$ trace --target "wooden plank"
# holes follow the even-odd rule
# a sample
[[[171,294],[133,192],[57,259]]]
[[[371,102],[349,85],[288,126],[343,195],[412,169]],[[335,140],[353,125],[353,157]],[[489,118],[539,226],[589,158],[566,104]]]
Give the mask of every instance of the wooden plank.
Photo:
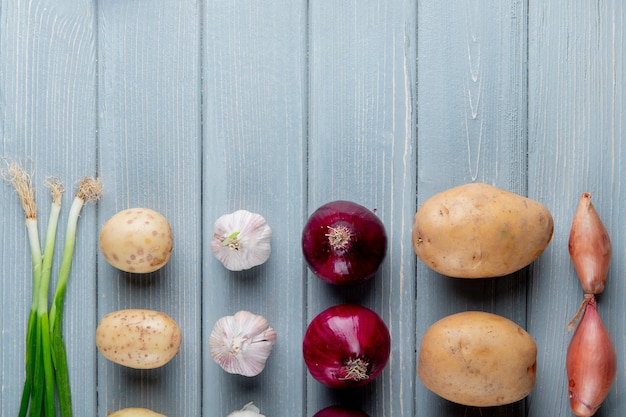
[[[527,2],[472,1],[446,4],[423,1],[418,3],[418,81],[417,85],[418,113],[417,161],[418,171],[418,207],[434,194],[457,185],[476,181],[485,182],[522,195],[526,193],[526,83],[525,72]],[[444,277],[432,271],[419,260],[417,271],[417,289],[418,299],[416,311],[418,350],[421,336],[432,323],[449,314],[469,310],[480,310],[500,314],[525,327],[526,278],[527,270],[498,279],[463,280]],[[426,389],[418,378],[416,386],[417,415],[444,416],[453,415],[476,416],[522,416],[525,408],[524,400],[508,406],[479,409],[456,405],[441,399]]]
[[[40,238],[43,244],[51,199],[44,182],[49,175],[56,175],[65,185],[66,191],[57,234],[55,260],[52,269],[50,292],[54,292],[68,213],[74,194],[76,181],[85,176],[94,175],[96,166],[95,135],[95,48],[94,17],[91,1],[72,2],[16,1],[0,1],[0,37],[2,45],[0,49],[0,117],[1,156],[24,163],[32,171],[38,209]],[[10,186],[3,184],[1,189],[0,210],[2,217],[0,224],[0,278],[0,293],[2,300],[0,307],[0,415],[17,415],[24,378],[24,338],[32,291],[30,252],[24,224],[24,215],[17,196]],[[78,415],[88,415],[95,407],[96,399],[94,391],[79,388],[94,386],[95,348],[89,335],[95,311],[95,209],[87,206],[80,220],[73,266],[68,282],[63,329],[66,337],[70,378],[73,389],[75,410]]]
[[[529,35],[529,115],[529,195],[546,202],[555,219],[555,233],[552,243],[535,267],[529,301],[529,327],[537,340],[540,351],[538,363],[537,386],[529,401],[529,416],[569,415],[565,361],[566,350],[572,335],[566,331],[567,322],[573,317],[582,299],[582,291],[567,250],[572,219],[581,194],[585,191],[592,192],[592,200],[612,239],[613,254],[605,291],[598,299],[599,312],[612,337],[617,349],[618,365],[617,380],[598,415],[622,415],[624,408],[620,398],[623,394],[624,367],[619,363],[626,353],[626,329],[623,296],[625,289],[624,232],[625,216],[623,204],[626,187],[624,165],[626,150],[624,146],[624,89],[625,37],[623,24],[626,12],[622,1],[612,1],[589,4],[583,0],[564,3],[550,2],[532,4],[530,11]]]
[[[310,5],[310,107],[309,130],[308,215],[326,202],[340,199],[353,201],[374,210],[385,225],[389,239],[387,257],[378,274],[370,281],[355,287],[339,288],[323,282],[308,272],[307,323],[328,306],[343,303],[361,304],[376,311],[387,324],[391,332],[392,346],[391,358],[383,373],[370,385],[354,390],[333,392],[307,375],[308,406],[305,415],[312,415],[320,409],[336,403],[351,405],[362,409],[372,416],[414,416],[415,346],[415,325],[412,319],[415,313],[415,258],[410,241],[411,224],[415,209],[415,57],[415,2],[352,2],[312,1]]]
[[[111,311],[126,308],[146,308],[163,311],[174,319],[182,329],[183,340],[179,354],[164,367],[151,370],[135,370],[117,365],[98,355],[98,415],[105,416],[109,412],[126,407],[146,407],[170,416],[201,416],[201,244],[201,200],[200,83],[200,31],[198,3],[194,1],[165,0],[132,2],[118,1],[98,2],[99,133],[100,169],[106,194],[101,203],[98,220],[100,226],[117,211],[133,207],[147,207],[162,213],[170,222],[174,236],[174,250],[170,262],[162,269],[147,276],[122,273],[112,267],[100,255],[98,265],[98,320]]]
[[[223,0],[206,3],[204,13],[203,59],[204,64],[203,159],[203,341],[203,407],[205,415],[226,415],[253,400],[264,415],[303,415],[304,399],[304,376],[301,352],[305,296],[300,244],[300,231],[305,217],[306,167],[306,2],[288,0],[255,2]],[[277,333],[277,340],[266,367],[260,375],[251,377],[227,374],[211,358],[208,349],[208,338],[216,320],[241,310],[248,310],[266,317]],[[271,256],[265,264],[246,271],[234,273],[225,269],[210,250],[214,222],[220,215],[243,209],[263,215],[273,231]]]

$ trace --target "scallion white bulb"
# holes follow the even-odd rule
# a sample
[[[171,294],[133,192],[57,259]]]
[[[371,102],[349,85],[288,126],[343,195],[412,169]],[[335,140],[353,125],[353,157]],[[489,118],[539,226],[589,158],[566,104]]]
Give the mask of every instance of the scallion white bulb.
[[[238,210],[232,213],[224,215],[218,218],[214,225],[214,234],[211,243],[211,249],[216,258],[228,269],[232,271],[246,270],[264,263],[270,257],[272,231],[265,219],[261,215],[244,210]]]

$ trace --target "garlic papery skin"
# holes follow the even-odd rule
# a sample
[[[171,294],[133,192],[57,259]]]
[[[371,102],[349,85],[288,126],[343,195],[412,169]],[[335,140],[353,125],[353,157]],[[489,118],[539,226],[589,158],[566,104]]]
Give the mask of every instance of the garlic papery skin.
[[[269,324],[267,320],[262,316],[244,310],[238,312],[233,316],[226,316],[219,319],[216,323],[209,338],[210,355],[226,372],[250,377],[258,375],[264,368],[276,339],[276,332]]]
[[[265,417],[264,415],[260,414],[260,409],[253,404],[253,402],[250,402],[244,406],[241,410],[235,411],[229,414],[228,417]]]
[[[217,219],[214,225],[214,234],[211,243],[211,249],[215,257],[228,269],[232,271],[246,270],[266,262],[270,255],[272,231],[263,216],[244,210],[238,210],[232,213],[223,215]]]

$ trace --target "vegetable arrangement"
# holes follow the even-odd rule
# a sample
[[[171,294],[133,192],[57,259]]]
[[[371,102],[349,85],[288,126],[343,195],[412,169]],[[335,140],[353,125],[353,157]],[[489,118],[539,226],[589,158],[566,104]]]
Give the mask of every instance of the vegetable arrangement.
[[[513,273],[527,266],[543,253],[551,240],[554,228],[552,214],[541,203],[487,184],[473,183],[452,188],[431,197],[419,208],[414,218],[412,237],[415,253],[425,264],[438,273],[457,278],[495,278]],[[463,405],[484,407],[508,404],[526,397],[535,387],[537,347],[533,338],[522,328],[510,320],[495,314],[475,311],[467,311],[450,315],[431,325],[422,338],[418,356],[418,376],[426,387],[443,398]]]
[[[568,245],[570,255],[582,287],[585,293],[583,302],[577,315],[567,328],[571,329],[582,313],[582,316],[567,349],[566,364],[568,380],[568,390],[571,409],[578,417],[589,417],[594,415],[608,394],[615,379],[617,370],[616,352],[609,334],[598,314],[595,295],[603,292],[609,267],[612,249],[609,236],[591,200],[591,193],[585,192],[581,196],[572,224]]]
[[[26,217],[25,221],[31,254],[32,272],[32,302],[27,327],[26,339],[25,368],[26,373],[19,413],[20,417],[27,416],[56,416],[57,396],[61,416],[72,416],[71,392],[62,323],[65,295],[74,251],[79,214],[86,202],[95,202],[101,194],[101,182],[97,179],[85,178],[81,181],[71,206],[67,222],[62,258],[56,284],[56,289],[50,307],[48,294],[57,228],[61,210],[63,187],[61,181],[55,178],[49,179],[46,185],[51,189],[52,200],[46,233],[43,254],[40,245],[38,231],[37,209],[31,177],[22,165],[8,161],[2,176],[13,185],[21,201]]]
[[[428,199],[416,213],[412,230],[412,241],[416,256],[438,273],[457,278],[493,278],[511,274],[529,265],[542,254],[551,240],[554,227],[551,213],[540,203],[486,184],[469,184],[447,190]],[[535,386],[538,347],[530,334],[509,319],[488,312],[466,311],[450,315],[432,324],[421,338],[417,369],[418,377],[429,390],[450,401],[474,407],[488,407],[512,403],[528,396]],[[62,329],[64,297],[70,269],[79,214],[85,202],[97,200],[102,188],[97,179],[83,179],[70,210],[62,261],[52,304],[48,310],[48,290],[63,188],[59,180],[48,180],[52,200],[43,253],[39,244],[36,209],[30,176],[17,164],[9,164],[3,175],[18,192],[26,217],[26,227],[31,251],[33,292],[26,338],[26,374],[19,416],[56,416],[56,396],[62,416],[72,416],[71,397]],[[579,417],[592,417],[607,396],[617,375],[616,353],[610,337],[598,313],[596,296],[604,290],[611,254],[611,241],[587,193],[583,193],[573,220],[568,249],[585,296],[570,329],[579,321],[567,351],[568,392],[572,411]],[[391,351],[391,337],[385,322],[372,310],[356,304],[339,304],[322,311],[307,326],[302,343],[303,360],[309,373],[318,382],[332,389],[360,387],[372,382],[386,367]],[[386,256],[387,235],[383,224],[373,211],[350,201],[333,201],[318,208],[308,219],[302,230],[302,254],[307,266],[319,279],[334,285],[358,285],[371,279],[379,270]],[[179,351],[183,333],[175,321],[163,312],[129,308],[105,315],[95,332],[96,347],[105,358],[123,366],[138,369],[152,369],[166,365]],[[147,208],[131,208],[115,214],[102,226],[99,246],[105,259],[114,267],[130,273],[151,273],[163,267],[170,259],[174,242],[170,225],[162,214]],[[210,357],[226,372],[253,378],[262,372],[278,336],[266,318],[244,310],[217,320],[209,338]],[[211,248],[216,258],[230,271],[243,271],[265,263],[270,256],[272,231],[263,216],[240,209],[216,220]],[[319,410],[313,417],[368,417],[362,411],[335,405]],[[145,408],[129,408],[116,411],[111,416],[163,416]],[[228,417],[263,417],[252,401]]]
[[[337,305],[319,314],[309,325],[303,340],[303,354],[306,365],[313,377],[329,387],[338,388],[362,386],[373,380],[385,367],[390,355],[390,334],[384,322],[374,311],[358,305]],[[379,269],[386,255],[387,237],[383,224],[373,213],[362,206],[348,201],[333,201],[320,207],[310,216],[302,231],[302,252],[307,265],[320,279],[336,285],[355,285],[371,279]],[[262,372],[276,340],[276,332],[264,317],[242,310],[231,316],[224,316],[216,322],[209,338],[210,357],[226,372],[253,378]],[[211,249],[214,255],[229,271],[246,270],[262,264],[270,257],[271,229],[261,215],[244,210],[238,210],[218,218],[215,223]],[[319,412],[316,416],[367,416],[362,413],[336,406]],[[233,412],[230,416],[260,416],[258,408],[249,402],[242,410]]]
[[[389,359],[391,350],[391,337],[386,325],[376,312],[363,306],[352,304],[341,304],[327,308],[316,316],[308,325],[302,343],[303,357],[307,368],[312,377],[325,386],[335,389],[360,387],[370,383],[383,371]],[[386,256],[387,246],[387,236],[384,225],[374,212],[354,202],[338,200],[322,205],[310,215],[302,231],[302,252],[309,269],[320,279],[330,284],[341,286],[361,284],[371,279],[379,270]],[[317,412],[314,417],[368,417],[363,412],[338,406],[331,406]]]

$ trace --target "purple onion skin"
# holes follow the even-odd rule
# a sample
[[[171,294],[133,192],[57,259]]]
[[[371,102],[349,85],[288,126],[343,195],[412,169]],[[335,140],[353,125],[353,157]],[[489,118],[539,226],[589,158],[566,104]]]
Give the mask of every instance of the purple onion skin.
[[[353,408],[349,408],[341,406],[329,406],[317,412],[313,417],[369,417],[369,415],[362,411]]]
[[[348,201],[338,200],[323,205],[316,210],[309,218],[303,229],[302,236],[302,249],[305,261],[313,273],[321,279],[334,285],[352,285],[361,283],[370,279],[376,274],[385,258],[387,249],[387,235],[382,221],[370,210],[358,204]],[[349,239],[333,244],[329,236],[335,229],[349,232]]]
[[[387,364],[390,354],[391,340],[388,328],[382,319],[373,311],[363,306],[350,304],[344,304],[331,307],[318,314],[310,323],[305,333],[303,343],[303,354],[305,363],[311,375],[319,382],[328,387],[337,389],[363,386],[369,383],[379,375]]]

